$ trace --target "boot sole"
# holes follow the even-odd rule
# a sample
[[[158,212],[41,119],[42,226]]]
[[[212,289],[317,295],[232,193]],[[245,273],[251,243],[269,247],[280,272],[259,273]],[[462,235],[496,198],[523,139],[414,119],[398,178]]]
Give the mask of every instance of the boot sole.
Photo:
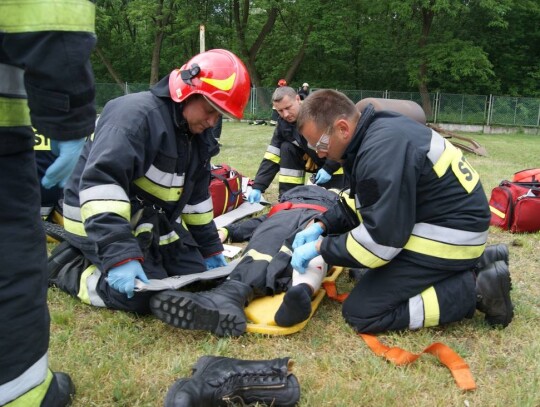
[[[153,314],[159,319],[168,324],[181,329],[210,331],[218,336],[240,336],[245,332],[247,324],[245,320],[234,314],[221,313],[216,309],[211,309],[206,305],[201,304],[187,292],[173,292],[171,293],[163,292],[153,296],[150,301],[150,307]]]
[[[511,278],[508,269],[500,269],[496,267],[497,280],[499,285],[499,289],[502,294],[505,304],[506,312],[504,316],[490,316],[486,315],[485,319],[489,324],[493,326],[497,325],[501,325],[506,328],[512,320],[514,315],[514,307],[510,297],[510,292],[512,288]]]

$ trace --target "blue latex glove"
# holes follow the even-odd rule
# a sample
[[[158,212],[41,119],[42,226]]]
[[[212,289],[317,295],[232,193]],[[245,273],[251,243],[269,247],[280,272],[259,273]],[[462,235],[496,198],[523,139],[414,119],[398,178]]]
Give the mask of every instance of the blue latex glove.
[[[86,140],[85,138],[81,139],[65,141],[51,140],[51,150],[57,157],[55,161],[49,166],[44,175],[41,182],[44,188],[49,189],[57,185],[61,188],[64,187],[76,164]]]
[[[218,254],[213,256],[205,259],[207,268],[207,270],[213,269],[218,267],[225,266],[228,264],[222,252]]]
[[[317,240],[323,232],[323,230],[319,223],[315,222],[310,226],[302,231],[296,234],[295,238],[292,245],[292,248],[295,249],[309,242],[312,242]]]
[[[310,261],[319,255],[316,248],[317,241],[313,241],[305,244],[295,249],[294,250],[292,255],[291,266],[297,271],[302,274],[305,274],[306,268]]]
[[[259,203],[260,201],[262,192],[260,190],[256,189],[252,189],[248,197],[248,202],[251,203]]]
[[[317,172],[315,179],[315,184],[318,185],[326,183],[331,179],[332,175],[322,168]]]
[[[122,265],[111,268],[108,273],[107,280],[110,286],[116,290],[127,295],[128,298],[132,298],[134,294],[135,279],[138,279],[145,283],[149,282],[147,277],[139,261],[137,260],[130,260],[130,261]]]

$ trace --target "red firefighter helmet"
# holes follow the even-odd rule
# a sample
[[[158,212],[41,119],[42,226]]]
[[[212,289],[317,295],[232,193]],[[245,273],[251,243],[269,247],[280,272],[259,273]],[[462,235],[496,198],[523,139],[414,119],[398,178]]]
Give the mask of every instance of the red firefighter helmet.
[[[169,87],[171,98],[176,102],[181,102],[193,94],[202,94],[209,103],[223,114],[241,119],[250,95],[250,80],[248,72],[241,60],[231,52],[223,49],[213,49],[196,55],[180,68],[172,71],[169,78]]]
[[[278,86],[280,87],[287,86],[287,83],[285,79],[280,79],[278,82]]]

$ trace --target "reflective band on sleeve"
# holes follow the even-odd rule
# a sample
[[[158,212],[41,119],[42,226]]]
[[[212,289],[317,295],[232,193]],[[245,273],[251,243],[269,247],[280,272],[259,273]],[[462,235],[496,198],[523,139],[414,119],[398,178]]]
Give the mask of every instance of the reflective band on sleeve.
[[[209,212],[213,210],[213,203],[211,198],[208,198],[208,199],[204,201],[194,205],[185,205],[185,206],[182,211],[183,214],[197,214],[197,213],[201,214]]]
[[[188,225],[190,225],[199,226],[209,224],[213,219],[213,211],[209,211],[211,212],[200,214],[182,214],[182,218],[184,222]]]
[[[20,99],[0,97],[0,127],[8,127],[29,126],[31,125],[30,114],[26,99]]]
[[[80,191],[79,195],[81,207],[87,202],[93,200],[115,200],[129,202],[129,198],[127,194],[123,188],[118,185],[114,184],[106,184],[104,185],[99,185],[88,188]]]
[[[280,164],[280,157],[279,155],[275,155],[269,152],[266,152],[263,157],[263,158],[275,163],[276,164]]]
[[[346,248],[349,254],[354,258],[360,263],[366,267],[371,268],[375,268],[380,267],[388,263],[388,262],[376,256],[356,241],[353,236],[349,233],[347,237],[346,244]]]
[[[52,0],[48,1],[38,0],[2,0],[0,3],[0,32],[15,33],[46,31],[64,31],[95,32],[95,5],[88,0]]]
[[[333,174],[334,175],[339,175],[344,174],[344,172],[343,167],[341,167],[337,169]]]
[[[165,235],[160,236],[159,239],[159,245],[162,246],[172,243],[180,239],[179,238],[178,234],[174,231],[171,231],[171,232]]]
[[[24,98],[27,96],[24,84],[24,69],[14,66],[0,63],[0,78],[3,78],[0,82],[0,94],[2,94]]]
[[[40,405],[47,391],[53,376],[48,368],[48,355],[45,354],[22,374],[9,382],[0,385],[0,405],[7,407],[24,407],[32,405]]]
[[[81,206],[81,213],[83,222],[87,220],[93,216],[105,213],[113,213],[129,221],[131,217],[131,206],[129,202],[115,201],[107,200],[101,200],[97,201],[92,201],[88,202]]]
[[[68,218],[64,216],[64,226],[65,230],[69,232],[78,236],[86,237],[87,235],[83,223],[79,221],[75,221]]]
[[[379,258],[387,262],[395,257],[399,253],[401,249],[383,245],[376,243],[371,236],[363,223],[357,227],[350,232],[350,234],[354,239],[357,242],[370,252]]]
[[[137,226],[134,232],[134,235],[137,236],[142,233],[147,233],[145,232],[151,233],[153,229],[153,224],[149,223],[142,223]]]
[[[304,177],[295,177],[289,176],[279,175],[279,182],[282,183],[295,184],[299,185],[303,185],[304,183]]]
[[[179,200],[183,190],[183,188],[175,188],[165,187],[156,184],[147,178],[142,177],[134,181],[135,184],[143,190],[153,196],[165,202],[175,202]]]

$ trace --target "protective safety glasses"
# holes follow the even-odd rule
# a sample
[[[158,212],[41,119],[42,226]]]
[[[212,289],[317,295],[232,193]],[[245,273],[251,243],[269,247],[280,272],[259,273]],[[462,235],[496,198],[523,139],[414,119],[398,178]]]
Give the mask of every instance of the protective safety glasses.
[[[321,136],[317,142],[314,146],[309,143],[308,142],[308,147],[318,153],[320,152],[324,153],[328,152],[329,143],[331,134],[332,134],[333,129],[333,125],[332,125],[327,128],[327,129]]]

